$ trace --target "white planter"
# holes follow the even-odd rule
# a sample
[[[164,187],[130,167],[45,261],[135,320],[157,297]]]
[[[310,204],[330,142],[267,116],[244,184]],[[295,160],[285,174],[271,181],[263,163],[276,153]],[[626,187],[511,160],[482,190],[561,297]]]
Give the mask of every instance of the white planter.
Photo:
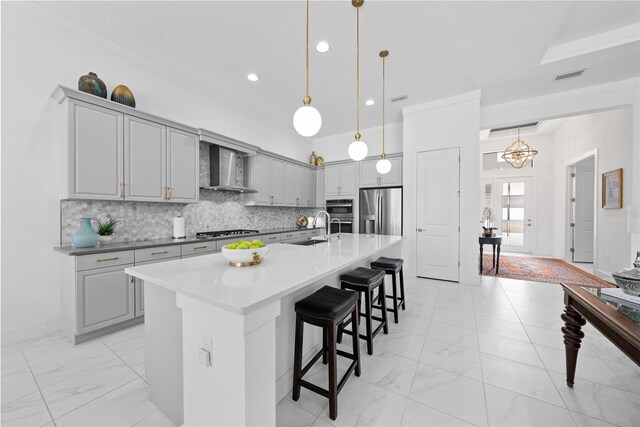
[[[105,245],[103,244],[108,244],[112,242],[114,237],[113,235],[98,235],[98,239],[100,243],[100,244]]]

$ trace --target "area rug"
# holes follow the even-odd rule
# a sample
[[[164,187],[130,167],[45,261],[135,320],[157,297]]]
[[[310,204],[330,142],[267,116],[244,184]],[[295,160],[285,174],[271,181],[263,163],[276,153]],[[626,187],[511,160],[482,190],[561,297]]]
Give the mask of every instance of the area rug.
[[[576,284],[584,286],[601,288],[606,287],[616,287],[616,286],[592,274],[586,272],[562,260],[554,258],[526,257],[503,255],[500,258],[499,272],[498,277],[520,280],[550,283],[557,283]],[[483,256],[483,270],[482,275],[495,277],[495,268],[492,267],[492,255],[490,253]]]

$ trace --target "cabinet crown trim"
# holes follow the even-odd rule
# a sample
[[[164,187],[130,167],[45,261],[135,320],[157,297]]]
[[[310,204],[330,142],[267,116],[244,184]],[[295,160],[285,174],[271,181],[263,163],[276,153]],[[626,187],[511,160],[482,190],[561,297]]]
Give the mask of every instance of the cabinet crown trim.
[[[198,136],[198,131],[196,128],[179,123],[154,115],[136,109],[113,101],[75,90],[61,85],[58,85],[52,94],[52,98],[56,100],[59,104],[63,103],[66,99],[70,99],[83,102],[125,114],[135,117],[144,119],[181,130]]]

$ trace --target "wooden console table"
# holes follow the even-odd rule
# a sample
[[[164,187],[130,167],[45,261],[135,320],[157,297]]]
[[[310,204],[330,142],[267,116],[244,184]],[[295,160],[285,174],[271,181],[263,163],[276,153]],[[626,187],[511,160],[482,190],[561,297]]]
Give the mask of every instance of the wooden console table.
[[[498,274],[499,268],[499,263],[500,251],[502,236],[492,236],[490,237],[481,235],[479,238],[480,255],[479,264],[479,273],[482,274],[483,268],[483,246],[486,244],[491,244],[493,248],[493,256],[492,258],[493,266],[496,270],[496,275]],[[496,257],[496,245],[497,247],[497,260]]]
[[[566,382],[569,387],[573,387],[578,352],[584,333],[581,328],[588,321],[632,360],[640,366],[640,326],[622,313],[618,312],[614,305],[609,304],[598,297],[600,291],[596,288],[588,288],[577,285],[561,284],[564,291],[565,312],[560,316],[566,325],[560,329],[563,331],[566,356]],[[592,289],[597,295],[587,290]]]

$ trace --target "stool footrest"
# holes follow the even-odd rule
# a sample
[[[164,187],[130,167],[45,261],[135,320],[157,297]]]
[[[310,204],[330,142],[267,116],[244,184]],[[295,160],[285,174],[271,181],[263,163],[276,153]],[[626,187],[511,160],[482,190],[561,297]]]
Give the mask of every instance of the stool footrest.
[[[305,366],[301,371],[300,378],[301,378],[308,372],[311,367],[315,365],[315,364],[322,356],[325,351],[323,347]]]

